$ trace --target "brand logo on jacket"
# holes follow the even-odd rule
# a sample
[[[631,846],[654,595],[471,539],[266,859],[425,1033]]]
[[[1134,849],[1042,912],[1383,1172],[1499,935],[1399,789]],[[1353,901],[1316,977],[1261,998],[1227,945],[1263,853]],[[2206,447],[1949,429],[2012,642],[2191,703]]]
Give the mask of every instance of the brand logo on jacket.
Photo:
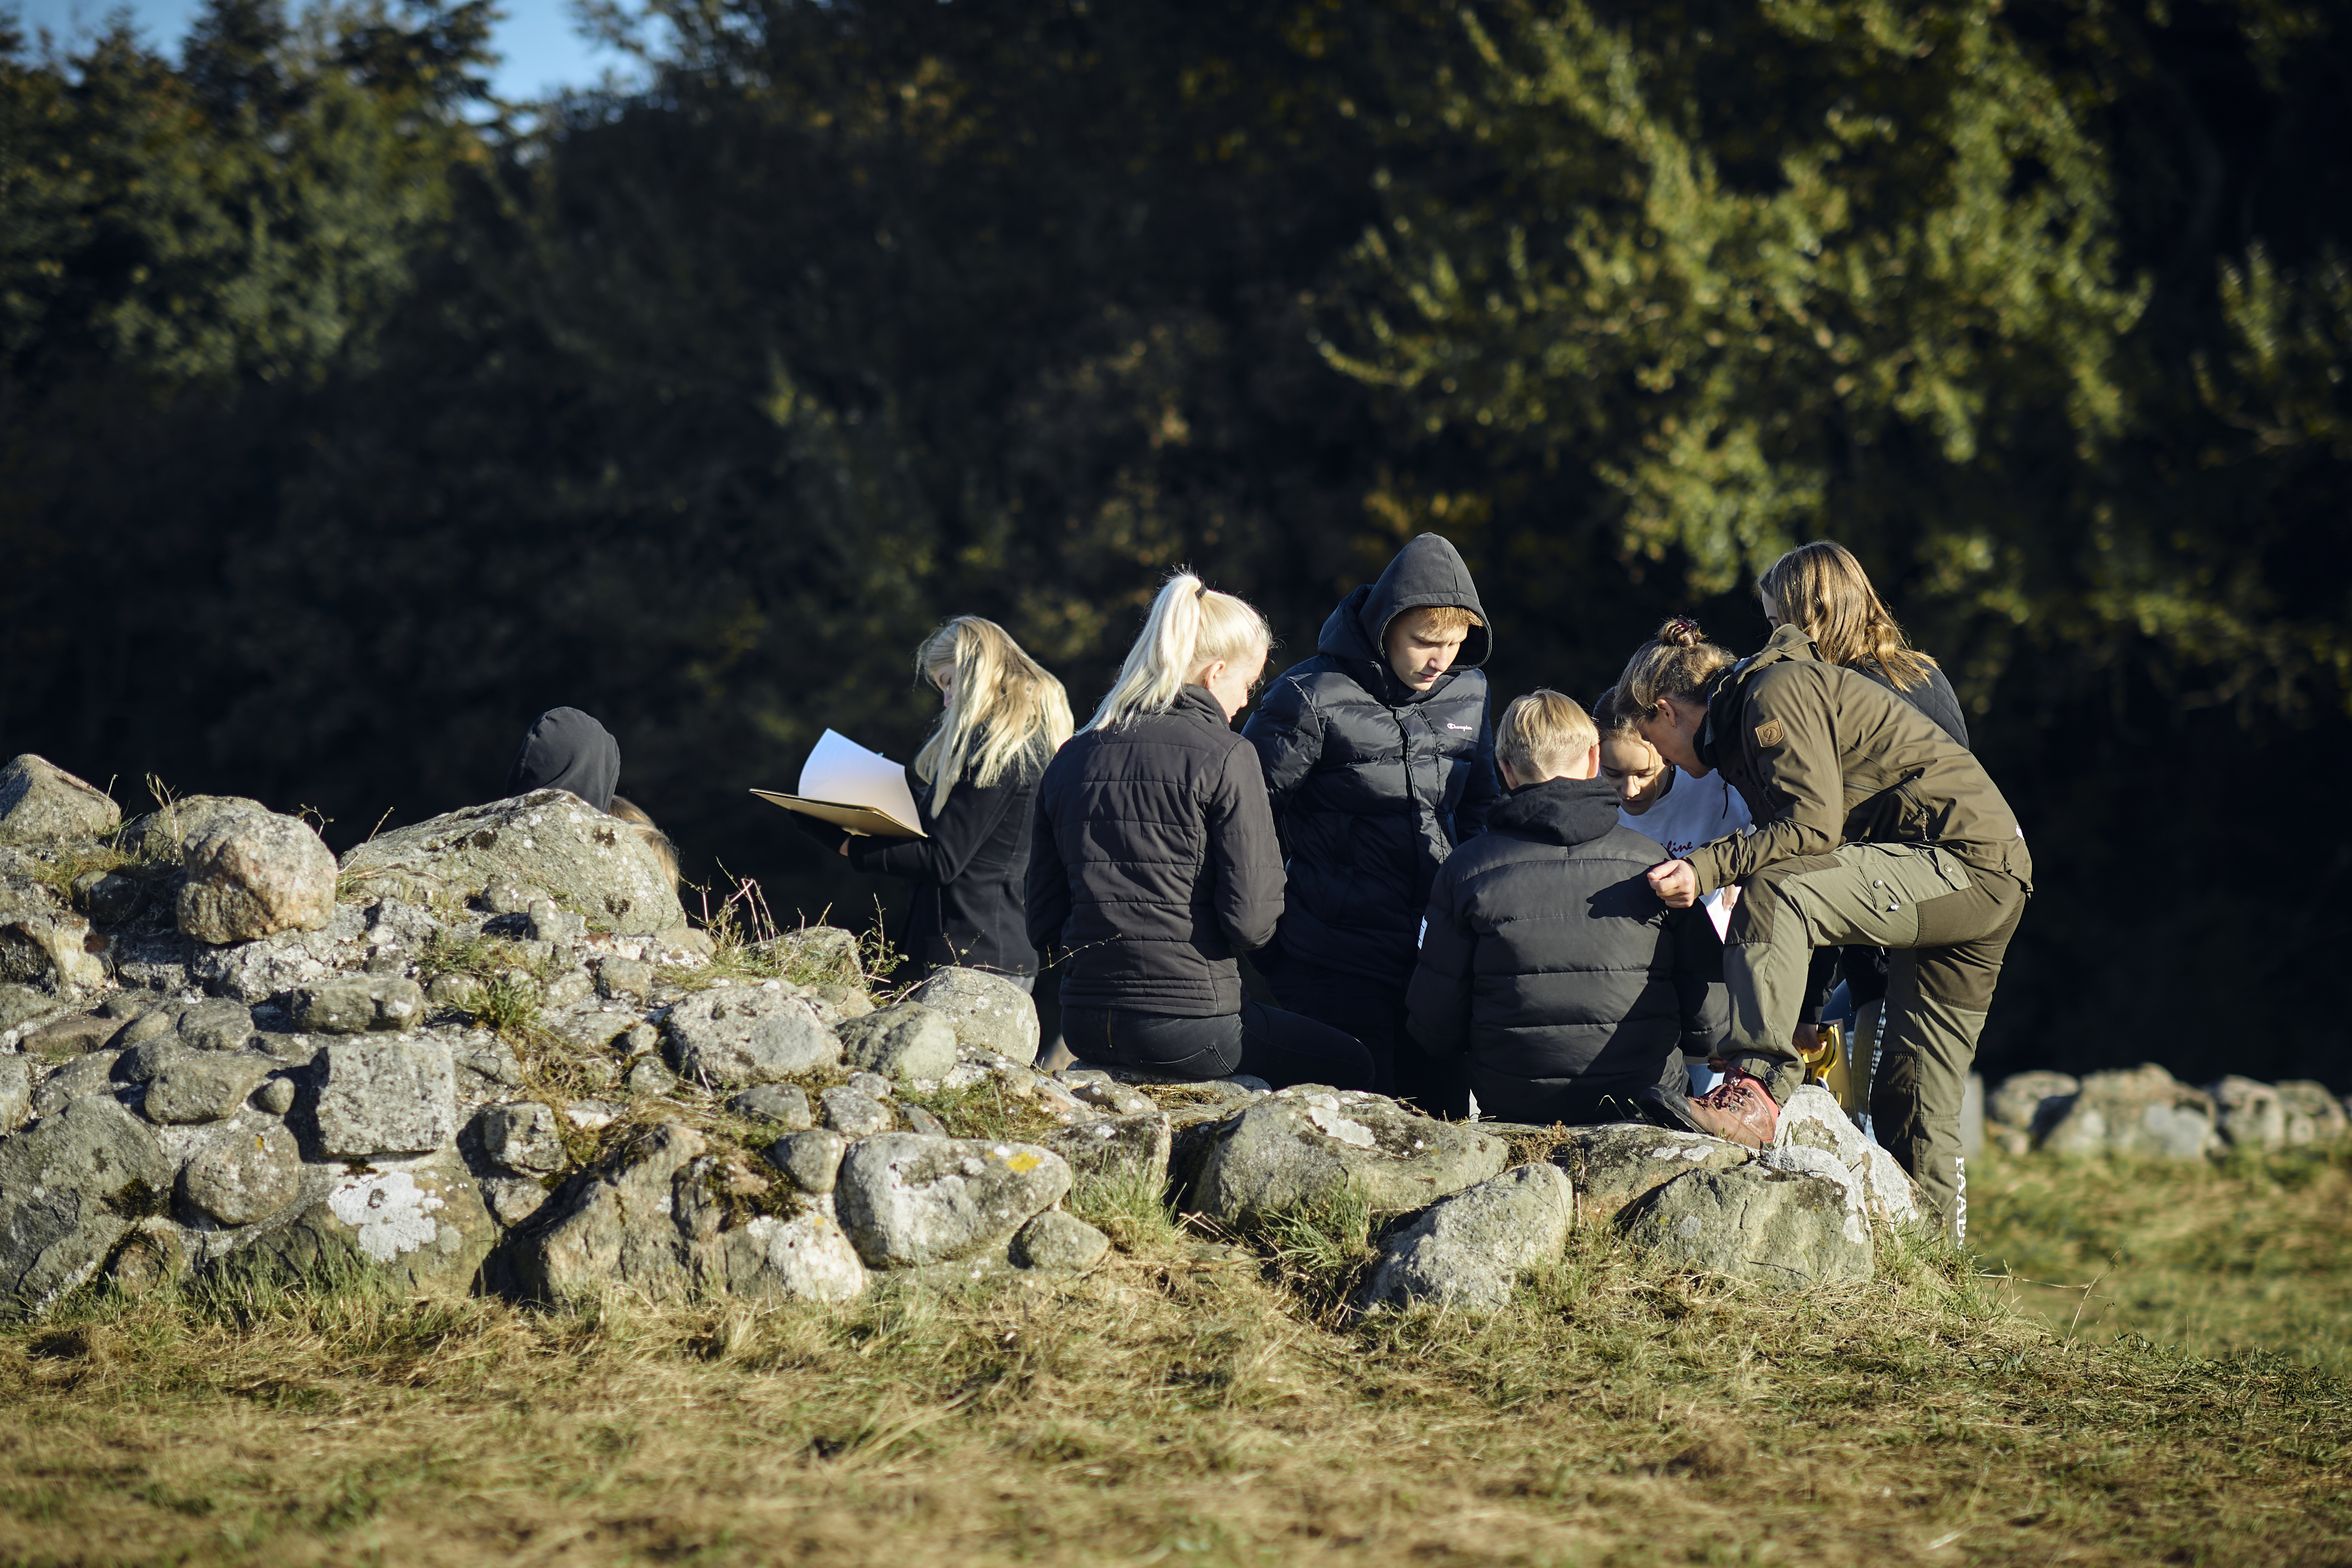
[[[1769,720],[1755,728],[1755,737],[1759,747],[1767,749],[1780,745],[1786,737],[1782,724],[1777,720]]]
[[[1449,721],[1444,727],[1450,731],[1465,732],[1475,732],[1476,727],[1453,723]]]

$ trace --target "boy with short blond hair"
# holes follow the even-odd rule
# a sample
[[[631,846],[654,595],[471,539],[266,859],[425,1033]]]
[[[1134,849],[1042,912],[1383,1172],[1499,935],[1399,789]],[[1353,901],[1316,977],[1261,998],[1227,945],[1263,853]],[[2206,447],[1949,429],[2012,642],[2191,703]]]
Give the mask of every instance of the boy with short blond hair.
[[[1645,877],[1662,852],[1654,840],[1619,825],[1617,792],[1599,777],[1599,730],[1578,702],[1542,689],[1510,703],[1496,728],[1496,751],[1509,794],[1489,815],[1486,833],[1458,849],[1434,878],[1408,1000],[1410,1032],[1433,1056],[1464,1062],[1482,1115],[1506,1121],[1573,1124],[1637,1119],[1644,1094],[1684,1086],[1683,1053],[1718,1047],[1728,1020],[1690,912],[1666,910]]]
[[[1374,1054],[1379,1087],[1438,1115],[1466,1115],[1469,1091],[1461,1063],[1434,1061],[1414,1048],[1404,1030],[1404,990],[1413,965],[1418,925],[1433,879],[1456,844],[1480,832],[1499,793],[1483,664],[1491,649],[1491,634],[1467,567],[1444,537],[1424,533],[1409,542],[1375,583],[1354,589],[1323,625],[1317,655],[1278,676],[1243,733],[1258,748],[1286,853],[1289,888],[1276,943],[1256,959],[1283,1006],[1353,1035]]]

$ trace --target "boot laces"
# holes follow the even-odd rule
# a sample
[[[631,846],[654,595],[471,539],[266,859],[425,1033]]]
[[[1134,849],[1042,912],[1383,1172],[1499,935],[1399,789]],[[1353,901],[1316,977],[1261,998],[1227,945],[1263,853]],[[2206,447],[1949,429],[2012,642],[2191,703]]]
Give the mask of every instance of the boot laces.
[[[1735,1111],[1746,1109],[1757,1096],[1766,1094],[1759,1080],[1746,1073],[1734,1071],[1700,1099],[1699,1102],[1719,1110]]]

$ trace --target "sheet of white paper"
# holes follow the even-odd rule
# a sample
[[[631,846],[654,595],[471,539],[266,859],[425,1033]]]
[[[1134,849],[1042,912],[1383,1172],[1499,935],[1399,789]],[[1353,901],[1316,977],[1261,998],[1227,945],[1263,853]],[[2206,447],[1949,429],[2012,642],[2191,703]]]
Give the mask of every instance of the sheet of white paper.
[[[1731,901],[1725,897],[1729,888],[1723,888],[1706,895],[1700,900],[1702,907],[1706,910],[1720,941],[1727,939],[1727,929],[1732,910]]]
[[[798,794],[805,798],[862,806],[879,811],[912,827],[919,824],[919,814],[902,766],[827,728],[813,750],[800,775]]]

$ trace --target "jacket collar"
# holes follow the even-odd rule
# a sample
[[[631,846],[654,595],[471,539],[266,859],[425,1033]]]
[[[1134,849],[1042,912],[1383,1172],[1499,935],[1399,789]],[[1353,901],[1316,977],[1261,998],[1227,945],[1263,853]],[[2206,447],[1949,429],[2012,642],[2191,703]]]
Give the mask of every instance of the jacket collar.
[[[1744,687],[1756,672],[1775,663],[1799,660],[1818,662],[1818,655],[1810,637],[1800,626],[1783,626],[1774,631],[1763,647],[1718,673],[1707,689],[1707,715],[1694,743],[1700,761],[1714,769],[1722,765],[1717,753],[1717,735],[1737,732],[1736,713],[1744,700]]]
[[[1215,699],[1204,687],[1189,683],[1180,689],[1169,710],[1171,713],[1205,720],[1222,730],[1230,730],[1231,722]]]
[[[1619,825],[1619,800],[1613,788],[1603,781],[1559,778],[1520,786],[1492,810],[1489,828],[1510,831],[1533,839],[1571,847],[1601,837]]]

